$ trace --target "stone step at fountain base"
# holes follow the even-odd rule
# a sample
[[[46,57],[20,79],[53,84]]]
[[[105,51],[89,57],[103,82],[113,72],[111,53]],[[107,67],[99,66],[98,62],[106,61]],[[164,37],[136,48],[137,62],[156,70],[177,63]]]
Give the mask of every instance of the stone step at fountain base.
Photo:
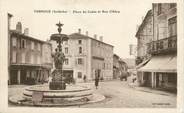
[[[33,85],[35,86],[26,87],[24,91],[23,90],[23,95],[15,95],[9,98],[9,102],[13,103],[13,104],[29,106],[66,106],[79,105],[92,103],[101,101],[105,99],[106,98],[102,95],[98,94],[94,94],[92,89],[88,87],[82,86],[72,85],[66,86],[68,87],[64,90],[50,90],[47,85]]]

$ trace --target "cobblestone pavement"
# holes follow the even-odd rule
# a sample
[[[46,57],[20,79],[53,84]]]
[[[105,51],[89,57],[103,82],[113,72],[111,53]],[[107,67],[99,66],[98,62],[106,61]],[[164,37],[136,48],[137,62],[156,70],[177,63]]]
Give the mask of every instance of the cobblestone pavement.
[[[147,92],[139,91],[132,88],[128,85],[128,82],[116,80],[116,81],[99,82],[99,88],[97,89],[95,89],[94,84],[94,82],[86,83],[80,83],[80,85],[87,85],[93,88],[95,92],[95,93],[99,93],[105,95],[106,97],[106,99],[104,101],[96,103],[83,105],[79,106],[70,106],[72,107],[91,108],[97,108],[95,107],[102,108],[151,108],[172,108],[176,107],[176,95],[173,94],[169,95],[163,95]],[[17,88],[13,87],[10,87],[9,90],[9,96],[13,95],[16,93],[20,93],[21,95],[21,92],[24,86],[17,86]]]

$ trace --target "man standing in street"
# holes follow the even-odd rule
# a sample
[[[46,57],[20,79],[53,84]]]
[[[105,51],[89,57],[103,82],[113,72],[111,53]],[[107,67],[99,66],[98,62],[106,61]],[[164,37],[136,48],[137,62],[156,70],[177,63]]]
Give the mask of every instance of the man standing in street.
[[[98,89],[99,81],[99,75],[98,71],[95,71],[95,85],[96,89]]]
[[[86,82],[86,76],[85,74],[83,78],[84,82]]]

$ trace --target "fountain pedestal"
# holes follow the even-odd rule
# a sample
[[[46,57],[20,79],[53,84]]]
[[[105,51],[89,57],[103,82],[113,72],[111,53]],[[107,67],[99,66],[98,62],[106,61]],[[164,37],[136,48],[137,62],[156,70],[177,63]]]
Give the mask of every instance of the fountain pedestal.
[[[49,87],[51,90],[62,90],[66,89],[66,85],[64,81],[57,81],[53,82],[50,82]]]
[[[49,84],[50,91],[51,90],[65,90],[66,89],[66,85],[64,76],[62,74],[62,70],[60,69],[55,69],[53,74],[52,75],[52,80]]]

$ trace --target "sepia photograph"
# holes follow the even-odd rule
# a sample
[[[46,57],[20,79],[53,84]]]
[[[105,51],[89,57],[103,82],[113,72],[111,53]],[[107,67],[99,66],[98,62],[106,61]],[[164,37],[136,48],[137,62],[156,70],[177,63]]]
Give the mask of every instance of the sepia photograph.
[[[0,9],[4,14],[4,30],[6,35],[2,39],[7,40],[4,42],[6,45],[3,51],[7,51],[5,57],[5,61],[7,65],[3,65],[4,69],[8,70],[3,75],[2,87],[6,88],[4,93],[6,96],[7,109],[20,109],[29,108],[33,109],[42,108],[63,108],[70,108],[74,110],[78,108],[82,109],[85,108],[121,108],[122,112],[126,108],[142,108],[161,108],[174,110],[178,108],[178,100],[179,80],[177,64],[178,58],[178,31],[180,28],[178,22],[178,12],[179,2],[174,1],[162,2],[144,1],[130,0],[117,0],[113,1],[101,0],[103,1],[75,0],[68,1],[60,0],[35,0],[31,1],[19,0],[15,1],[7,0],[2,0]]]

